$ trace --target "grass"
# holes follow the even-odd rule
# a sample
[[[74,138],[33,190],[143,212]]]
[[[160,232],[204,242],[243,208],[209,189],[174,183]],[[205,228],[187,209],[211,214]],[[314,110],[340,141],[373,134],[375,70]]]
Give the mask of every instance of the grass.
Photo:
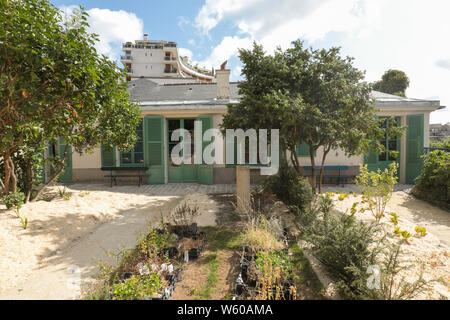
[[[218,269],[219,265],[218,252],[225,250],[235,250],[241,248],[241,240],[242,238],[240,230],[225,229],[222,227],[204,227],[200,230],[207,232],[208,246],[208,250],[211,251],[205,259],[205,271],[208,275],[206,282],[199,287],[194,288],[193,292],[197,299],[206,300],[211,298],[211,294],[215,287],[216,287],[219,280]]]
[[[217,256],[217,252],[213,252],[206,257],[207,265],[207,271],[209,272],[208,276],[207,281],[204,287],[199,291],[196,290],[196,294],[200,300],[201,299],[206,300],[211,298],[211,291],[216,285],[218,281],[218,275],[217,271],[218,265]]]
[[[240,230],[233,229],[233,230],[222,227],[203,227],[202,230],[206,232],[210,250],[212,251],[221,250],[233,250],[241,248],[242,236]]]
[[[302,291],[306,299],[325,299],[324,292],[325,289],[322,285],[312,267],[309,261],[303,254],[303,253],[297,242],[293,242],[289,244],[290,250],[293,254],[294,272],[298,277],[295,282],[298,291]]]

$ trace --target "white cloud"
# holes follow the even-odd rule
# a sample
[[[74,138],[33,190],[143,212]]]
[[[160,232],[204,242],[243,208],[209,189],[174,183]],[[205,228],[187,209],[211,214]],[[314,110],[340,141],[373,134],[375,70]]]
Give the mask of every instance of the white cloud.
[[[237,54],[239,48],[244,48],[249,49],[252,45],[252,41],[249,37],[243,38],[236,36],[231,37],[227,36],[223,38],[220,44],[213,49],[209,57],[199,63],[199,64],[208,68],[214,67],[216,68],[221,65],[224,61],[229,60],[233,56]]]
[[[450,70],[450,59],[444,60],[446,59],[441,59],[436,61],[436,65],[439,67]]]
[[[189,60],[191,60],[193,56],[193,55],[192,51],[186,48],[180,48],[182,47],[178,48],[178,52],[181,57],[187,56]]]
[[[122,10],[116,11],[105,9],[94,8],[86,11],[89,15],[88,22],[90,26],[89,31],[99,35],[99,42],[95,45],[98,52],[107,56],[113,60],[118,60],[121,50],[120,48],[122,43],[127,41],[131,41],[142,38],[143,32],[143,21],[137,17],[134,13],[127,12]],[[60,8],[69,15],[76,6],[68,6]]]
[[[238,30],[235,35],[227,36],[212,50],[210,56],[203,62],[215,66],[237,54],[237,48],[249,46],[253,40],[260,42],[270,52],[278,46],[285,48],[294,40],[301,38],[307,40],[313,47],[319,40],[329,44],[342,47],[343,54],[353,56],[357,67],[367,71],[367,81],[377,81],[387,69],[395,68],[405,71],[410,79],[410,87],[407,91],[408,96],[427,99],[440,99],[442,105],[450,105],[450,42],[448,38],[450,31],[450,20],[447,16],[450,11],[450,1],[431,0],[426,2],[419,0],[293,0],[250,0],[246,1],[234,0],[207,0],[195,18],[195,26],[204,34],[210,33],[224,21],[232,22]],[[432,113],[431,121],[450,121],[450,114],[448,110]]]

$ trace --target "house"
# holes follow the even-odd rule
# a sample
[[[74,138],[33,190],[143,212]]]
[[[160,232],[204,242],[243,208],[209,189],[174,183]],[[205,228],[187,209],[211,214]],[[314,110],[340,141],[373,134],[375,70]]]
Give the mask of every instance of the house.
[[[137,130],[140,139],[131,152],[122,153],[117,150],[96,149],[92,154],[81,155],[73,153],[61,181],[66,182],[107,182],[104,171],[99,170],[103,166],[131,167],[149,166],[148,184],[178,183],[185,182],[211,184],[223,184],[236,183],[235,168],[224,164],[207,165],[203,164],[174,164],[168,155],[177,142],[168,141],[172,131],[179,128],[194,131],[194,120],[202,120],[203,129],[218,128],[227,110],[227,104],[239,104],[238,83],[229,81],[230,71],[225,69],[217,70],[210,74],[198,74],[199,71],[189,69],[185,64],[180,64],[181,59],[174,43],[165,51],[165,44],[151,43],[146,36],[142,42],[124,44],[125,52],[130,51],[123,60],[130,63],[130,71],[145,70],[144,63],[138,64],[134,67],[131,63],[141,60],[133,58],[133,50],[148,50],[147,56],[151,55],[155,66],[152,70],[159,73],[136,74],[130,73],[128,79],[131,99],[138,102],[142,111],[142,122]],[[375,101],[376,114],[380,117],[394,116],[400,124],[408,126],[406,134],[401,139],[385,139],[384,143],[388,151],[399,151],[399,182],[413,184],[421,169],[423,148],[429,146],[430,137],[429,122],[431,112],[441,108],[439,101],[406,98],[374,91],[372,94]],[[328,155],[326,165],[348,165],[348,175],[358,174],[360,164],[367,163],[370,170],[384,169],[394,160],[389,153],[345,157],[344,151],[336,150]],[[305,146],[300,145],[297,150],[297,155],[300,165],[310,166],[309,152]],[[160,76],[167,70],[166,66],[158,65],[168,57],[176,68],[177,78],[171,72],[169,77]],[[323,152],[319,149],[316,155],[318,164]]]
[[[443,141],[450,138],[450,123],[446,123],[448,124],[431,124],[430,127],[430,141],[432,142],[436,142]]]

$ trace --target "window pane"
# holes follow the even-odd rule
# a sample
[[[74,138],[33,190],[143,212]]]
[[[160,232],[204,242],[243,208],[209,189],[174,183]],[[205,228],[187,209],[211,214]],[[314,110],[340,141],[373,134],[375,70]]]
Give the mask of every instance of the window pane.
[[[135,152],[139,153],[143,152],[143,144],[142,142],[138,142],[135,146],[134,151]]]
[[[127,152],[129,153],[122,153],[122,163],[127,164],[131,163],[131,153]]]
[[[386,161],[387,157],[386,156],[386,152],[384,152],[380,154],[379,157],[379,161]]]
[[[389,150],[392,151],[397,151],[397,140],[390,140],[389,143]]]
[[[143,164],[144,162],[143,153],[135,153],[134,156],[134,162],[137,164]]]

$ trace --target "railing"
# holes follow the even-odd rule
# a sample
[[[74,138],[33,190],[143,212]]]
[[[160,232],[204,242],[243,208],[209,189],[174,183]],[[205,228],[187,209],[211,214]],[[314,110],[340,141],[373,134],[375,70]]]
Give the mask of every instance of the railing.
[[[171,60],[171,57],[170,56],[166,56],[165,55],[164,60],[169,61]]]
[[[177,73],[177,69],[169,69],[167,68],[163,71],[166,73]]]
[[[121,56],[121,60],[132,60],[133,59],[132,56],[125,55],[127,56]]]
[[[164,44],[164,47],[169,47],[176,48],[177,46],[177,44],[172,43],[171,43]]]
[[[127,67],[126,72],[131,74],[132,72],[133,74],[133,69],[132,68],[128,68]]]

